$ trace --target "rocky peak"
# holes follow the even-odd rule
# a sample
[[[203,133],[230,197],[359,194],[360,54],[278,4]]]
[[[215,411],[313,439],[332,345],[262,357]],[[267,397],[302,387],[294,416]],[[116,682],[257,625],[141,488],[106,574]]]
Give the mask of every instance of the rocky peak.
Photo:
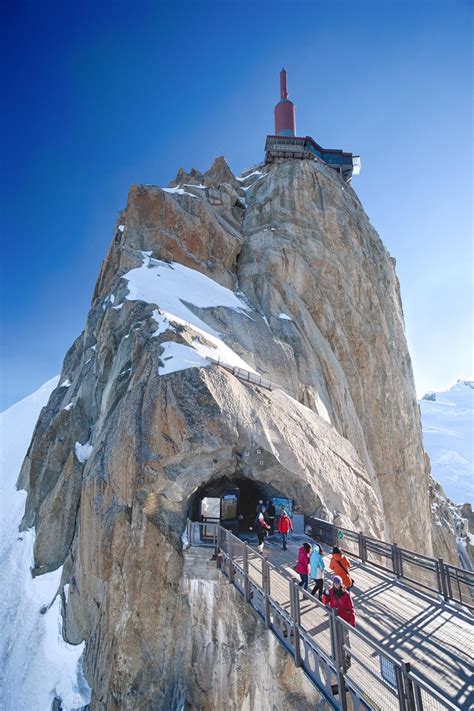
[[[72,593],[64,603],[65,635],[74,644],[87,639],[86,674],[93,691],[92,708],[173,708],[173,697],[195,698],[203,659],[183,669],[187,635],[198,634],[177,603],[183,561],[180,538],[199,492],[224,479],[263,494],[293,497],[306,511],[375,536],[384,535],[407,547],[432,553],[428,466],[424,458],[419,417],[394,265],[351,187],[320,161],[288,161],[258,168],[237,180],[221,156],[206,173],[181,171],[167,189],[142,185],[131,186],[126,208],[119,214],[113,240],[101,270],[85,328],[66,356],[60,382],[40,418],[22,470],[21,481],[29,489],[24,526],[36,525],[35,564],[39,573],[64,564],[62,584],[70,583]],[[242,705],[242,691],[235,688],[232,704]],[[140,706],[130,690],[140,688]],[[291,692],[281,702],[290,706]]]
[[[238,183],[224,156],[219,156],[213,162],[210,169],[203,174],[205,184],[217,187],[222,184],[226,183],[236,188],[238,187]]]

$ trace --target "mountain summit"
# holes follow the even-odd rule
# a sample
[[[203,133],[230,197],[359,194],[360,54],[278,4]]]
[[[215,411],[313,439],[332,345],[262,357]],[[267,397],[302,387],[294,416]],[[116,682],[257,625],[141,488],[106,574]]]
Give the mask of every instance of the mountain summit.
[[[217,708],[224,694],[240,708],[250,692],[241,683],[244,673],[261,694],[266,683],[249,661],[236,659],[238,644],[223,658],[224,640],[249,638],[229,600],[225,623],[214,615],[221,589],[192,586],[186,601],[182,596],[183,557],[181,539],[188,517],[194,517],[198,500],[226,482],[241,488],[242,498],[280,496],[292,499],[304,512],[432,554],[429,480],[395,265],[372,226],[350,184],[320,159],[275,161],[235,177],[222,157],[206,172],[181,170],[166,189],[138,184],[130,189],[127,207],[119,214],[113,240],[99,275],[86,326],[65,357],[60,382],[40,416],[18,483],[28,491],[22,528],[36,527],[34,572],[37,576],[63,566],[61,585],[70,587],[63,597],[64,635],[70,643],[86,642],[84,670],[92,692],[91,709],[177,708],[183,699],[193,707]],[[291,703],[303,689],[283,682],[265,697]],[[207,676],[213,668],[225,671],[211,685]],[[276,653],[271,665],[285,664]]]

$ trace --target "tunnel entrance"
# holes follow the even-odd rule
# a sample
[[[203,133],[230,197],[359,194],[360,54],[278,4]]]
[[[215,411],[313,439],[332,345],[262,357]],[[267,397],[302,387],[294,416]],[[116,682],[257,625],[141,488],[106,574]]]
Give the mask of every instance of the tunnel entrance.
[[[291,514],[292,508],[292,500],[286,497],[272,487],[257,481],[240,476],[230,478],[224,477],[202,485],[195,493],[192,498],[190,516],[193,521],[199,521],[205,523],[219,523],[225,528],[229,529],[236,535],[248,533],[254,525],[257,514],[257,505],[261,499],[267,508],[271,500],[275,507],[276,522],[283,507]]]

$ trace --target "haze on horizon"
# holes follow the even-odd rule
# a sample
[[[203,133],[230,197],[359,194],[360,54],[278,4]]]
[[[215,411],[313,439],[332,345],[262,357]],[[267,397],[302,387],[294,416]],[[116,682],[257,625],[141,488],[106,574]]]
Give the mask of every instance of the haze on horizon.
[[[3,149],[4,160],[3,215],[1,397],[0,410],[21,399],[59,372],[64,355],[83,328],[98,271],[111,239],[117,212],[124,206],[132,183],[168,184],[180,167],[206,170],[216,156],[224,154],[235,173],[262,159],[265,135],[273,130],[273,108],[278,98],[278,74],[282,64],[287,68],[290,98],[296,103],[297,135],[311,135],[325,147],[342,148],[362,156],[362,172],[352,183],[368,215],[397,264],[408,336],[419,397],[429,390],[446,390],[459,379],[473,379],[472,188],[472,6],[468,0],[387,0],[381,4],[365,0],[325,0],[292,3],[291,13],[297,22],[286,22],[287,5],[249,2],[234,3],[141,3],[139,12],[131,2],[94,4],[88,0],[79,7],[53,1],[40,5],[12,4],[4,9],[2,53],[8,72],[4,82]]]

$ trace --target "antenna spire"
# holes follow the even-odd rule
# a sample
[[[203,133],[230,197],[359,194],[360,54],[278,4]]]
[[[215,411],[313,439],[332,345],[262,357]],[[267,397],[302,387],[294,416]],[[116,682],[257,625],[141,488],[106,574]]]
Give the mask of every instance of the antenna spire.
[[[280,72],[280,91],[281,99],[284,100],[288,98],[287,84],[286,75],[286,71],[284,67],[283,67]]]

